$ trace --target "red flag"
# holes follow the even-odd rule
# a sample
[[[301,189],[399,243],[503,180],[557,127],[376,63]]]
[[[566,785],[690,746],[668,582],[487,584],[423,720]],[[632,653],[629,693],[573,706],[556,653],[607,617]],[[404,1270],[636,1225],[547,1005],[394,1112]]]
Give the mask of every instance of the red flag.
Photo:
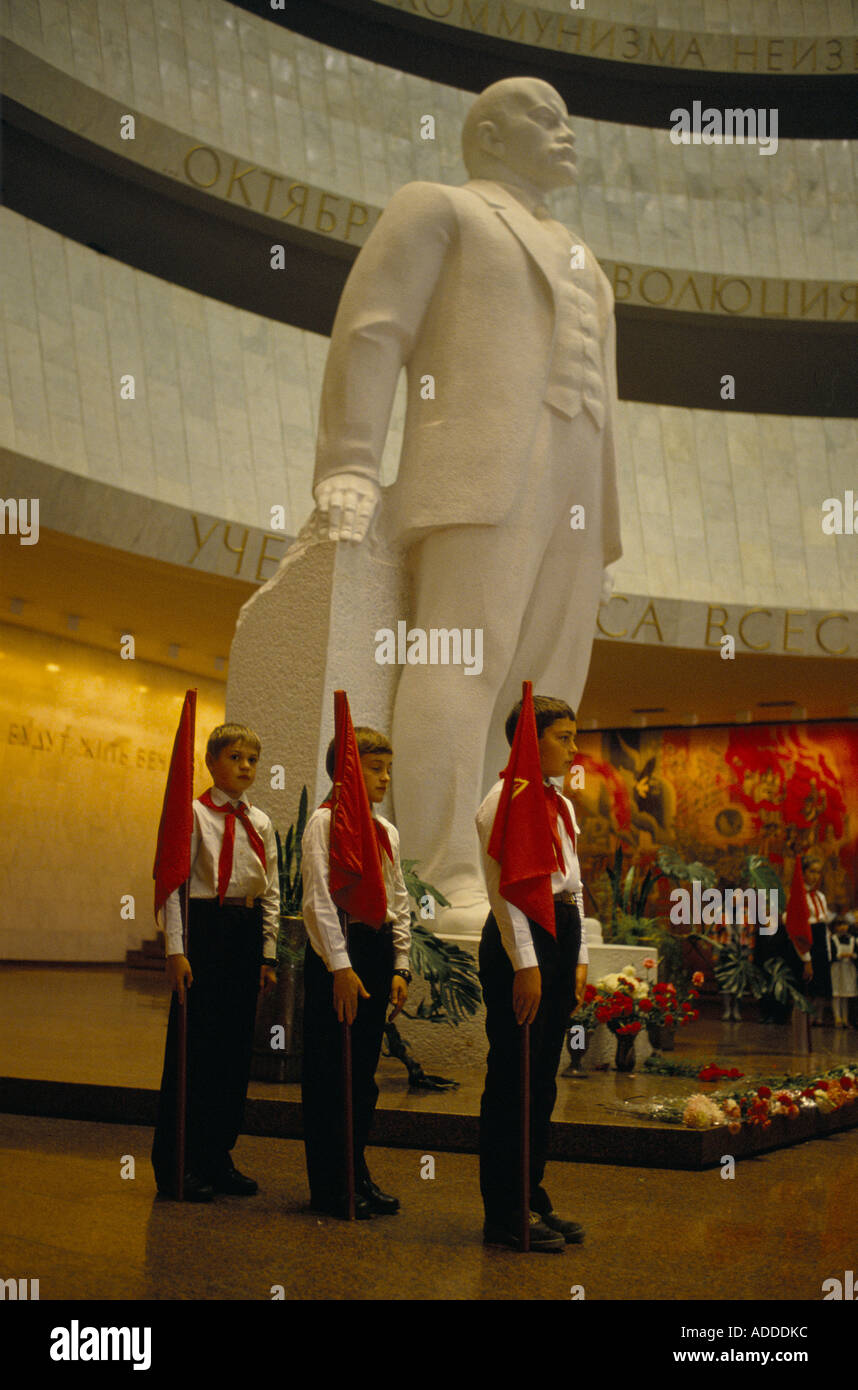
[[[803,876],[800,854],[797,854],[786,914],[786,926],[787,932],[799,956],[811,951],[812,937],[805,884]]]
[[[337,906],[355,919],[379,927],[385,919],[387,907],[381,860],[370,804],[364,781],[346,691],[334,691],[335,737],[335,762],[331,797],[330,858],[329,886],[332,897]]]
[[[187,690],[174,742],[159,827],[153,875],[155,882],[155,918],[171,893],[189,878],[191,870],[190,856],[193,827],[193,791],[195,720],[197,690]]]
[[[492,828],[487,852],[501,864],[500,889],[501,895],[556,937],[554,906],[550,878],[556,867],[555,851],[540,763],[531,682],[527,681],[523,683],[522,709],[517,723],[508,764],[503,773],[504,784]]]

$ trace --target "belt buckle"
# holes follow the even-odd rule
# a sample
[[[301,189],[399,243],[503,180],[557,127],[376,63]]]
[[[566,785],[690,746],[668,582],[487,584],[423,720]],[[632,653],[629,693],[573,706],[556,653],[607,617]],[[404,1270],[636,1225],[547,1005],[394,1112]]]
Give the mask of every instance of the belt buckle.
[[[248,908],[252,908],[255,904],[255,899],[252,895],[247,895],[245,899],[245,906]]]

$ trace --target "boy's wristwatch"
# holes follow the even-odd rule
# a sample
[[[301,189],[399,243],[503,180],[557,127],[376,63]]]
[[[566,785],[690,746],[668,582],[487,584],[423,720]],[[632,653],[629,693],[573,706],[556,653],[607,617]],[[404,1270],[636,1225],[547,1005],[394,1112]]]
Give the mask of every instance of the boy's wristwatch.
[[[411,971],[405,968],[394,969],[393,974],[399,976],[405,980],[406,984],[410,985],[412,982],[412,975]]]

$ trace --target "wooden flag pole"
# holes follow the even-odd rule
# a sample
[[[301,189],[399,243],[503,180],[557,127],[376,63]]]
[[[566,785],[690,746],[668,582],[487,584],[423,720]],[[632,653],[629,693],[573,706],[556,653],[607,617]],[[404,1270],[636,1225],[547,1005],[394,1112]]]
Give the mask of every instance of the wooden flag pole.
[[[351,1026],[344,1018],[341,1025],[342,1035],[342,1061],[344,1126],[345,1171],[347,1206],[347,1219],[352,1222],[355,1218],[355,1185],[352,1071]],[[338,913],[346,947],[348,949],[348,915],[338,908]]]
[[[520,1084],[521,1106],[521,1142],[520,1147],[521,1165],[521,1250],[527,1252],[530,1248],[529,1227],[530,1207],[530,1025],[526,1023],[520,1025]]]
[[[178,1003],[177,1056],[177,1106],[176,1129],[176,1196],[179,1201],[184,1200],[184,1185],[186,1134],[187,1064],[187,983],[182,981],[184,999]],[[180,906],[182,922],[183,956],[187,959],[188,914],[189,906],[189,879],[180,888]]]

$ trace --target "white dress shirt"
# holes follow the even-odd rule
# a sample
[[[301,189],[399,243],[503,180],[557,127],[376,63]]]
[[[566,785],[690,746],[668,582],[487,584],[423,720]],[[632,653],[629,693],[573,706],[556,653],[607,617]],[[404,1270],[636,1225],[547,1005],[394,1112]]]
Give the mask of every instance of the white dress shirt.
[[[521,910],[502,896],[500,890],[500,863],[487,853],[492,829],[504,782],[498,781],[487,794],[476,815],[476,823],[480,844],[483,869],[491,908],[499,927],[502,942],[515,970],[538,966],[537,958],[527,917]],[[551,893],[555,895],[565,891],[574,894],[582,925],[582,932],[578,958],[578,965],[588,964],[588,953],[584,927],[583,889],[578,858],[562,817],[558,814],[558,828],[565,868],[563,872],[555,871],[551,877]],[[580,833],[572,803],[564,797],[576,835]]]
[[[331,972],[350,967],[351,963],[340,924],[338,910],[329,891],[330,851],[330,808],[322,806],[308,820],[302,840],[303,917],[311,945]],[[389,835],[393,862],[382,849],[381,858],[387,905],[385,921],[393,924],[394,970],[410,967],[410,907],[400,862],[399,835],[395,826],[383,817],[373,815]]]
[[[280,893],[275,832],[271,821],[263,811],[251,805],[245,792],[240,798],[230,797],[215,786],[209,792],[216,805],[237,805],[240,800],[247,807],[250,821],[264,843],[266,859],[265,868],[253,849],[243,825],[236,823],[232,871],[225,896],[262,898],[263,911],[263,956],[270,961],[276,956],[280,911]],[[213,811],[196,798],[193,803],[194,822],[191,844],[190,898],[217,899],[218,869],[227,815]],[[181,954],[183,950],[179,890],[175,890],[166,901],[164,910],[167,954]]]

